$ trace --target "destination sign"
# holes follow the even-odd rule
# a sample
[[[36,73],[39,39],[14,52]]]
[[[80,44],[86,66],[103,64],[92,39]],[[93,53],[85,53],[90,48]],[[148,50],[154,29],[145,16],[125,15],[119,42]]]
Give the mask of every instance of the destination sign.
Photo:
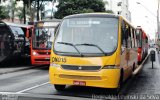
[[[69,20],[68,21],[67,23],[69,27],[89,27],[94,24],[100,24],[100,21],[94,21],[86,19],[81,20],[83,19],[79,20],[71,20],[73,19]]]
[[[37,27],[55,27],[60,23],[58,22],[38,22],[36,26]]]

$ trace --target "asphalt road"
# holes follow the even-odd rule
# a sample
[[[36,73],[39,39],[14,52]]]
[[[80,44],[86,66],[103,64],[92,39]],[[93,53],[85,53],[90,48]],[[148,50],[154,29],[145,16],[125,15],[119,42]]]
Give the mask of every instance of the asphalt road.
[[[117,99],[120,98],[119,96],[121,96],[122,97],[122,99],[126,99],[132,99],[133,100],[132,98],[139,99],[142,98],[149,99],[152,100],[153,98],[150,97],[155,97],[156,94],[159,94],[157,98],[159,97],[160,98],[160,66],[159,66],[159,59],[158,56],[160,56],[158,54],[156,55],[156,62],[154,62],[154,69],[152,69],[151,62],[149,58],[148,59],[146,59],[145,63],[143,64],[142,70],[138,72],[138,73],[133,75],[125,82],[124,85],[119,93],[120,95],[112,95],[112,94],[110,94],[110,90],[102,89],[101,88],[93,88],[93,87],[78,87],[78,86],[68,86],[67,89],[64,91],[63,92],[58,92],[54,89],[54,86],[49,83],[49,78],[48,78],[48,67],[39,67],[33,68],[31,67],[31,69],[22,70],[0,75],[0,100],[89,100],[92,99],[92,100],[99,99],[100,100],[100,98],[107,99],[109,98],[113,99],[115,98]],[[129,97],[126,99],[125,97]],[[12,69],[14,69],[14,67]],[[3,69],[2,67],[1,69]],[[112,95],[112,97],[110,97]]]

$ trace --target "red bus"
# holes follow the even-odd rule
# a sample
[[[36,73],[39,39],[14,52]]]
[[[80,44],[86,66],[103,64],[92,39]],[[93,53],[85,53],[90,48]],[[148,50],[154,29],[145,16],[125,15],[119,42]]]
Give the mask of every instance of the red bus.
[[[56,19],[49,21],[45,21],[31,22],[28,24],[32,24],[34,25],[34,29],[32,34],[31,43],[31,64],[34,65],[49,65],[50,63],[50,55],[52,43],[55,33],[55,29],[58,25],[60,22],[60,20]]]
[[[141,63],[148,54],[148,39],[147,35],[144,30],[140,27],[137,27],[136,32],[138,43],[138,64],[142,64]]]

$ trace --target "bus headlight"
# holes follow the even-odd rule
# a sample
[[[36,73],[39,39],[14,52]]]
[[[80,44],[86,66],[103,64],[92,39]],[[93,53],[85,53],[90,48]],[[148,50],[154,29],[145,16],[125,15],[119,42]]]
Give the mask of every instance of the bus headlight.
[[[33,56],[38,55],[38,53],[34,51],[33,52],[32,54],[35,55]]]
[[[60,65],[59,64],[51,63],[50,62],[50,66],[55,67],[60,67]]]
[[[111,65],[107,65],[102,68],[103,69],[119,69],[120,67],[119,66]]]

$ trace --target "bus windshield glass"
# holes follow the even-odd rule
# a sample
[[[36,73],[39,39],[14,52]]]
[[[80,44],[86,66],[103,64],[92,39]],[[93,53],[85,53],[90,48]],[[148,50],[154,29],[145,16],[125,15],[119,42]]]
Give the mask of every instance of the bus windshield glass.
[[[54,48],[55,52],[59,53],[63,53],[64,55],[68,54],[75,55],[77,54],[77,50],[72,46],[66,45],[64,43],[69,43],[75,45],[78,50],[81,54],[86,55],[92,55],[90,56],[99,55],[110,54],[114,52],[117,47],[118,33],[118,19],[116,18],[102,18],[95,17],[91,18],[76,18],[64,19],[58,31],[54,46]],[[63,45],[62,43],[63,42]]]
[[[34,26],[36,26],[34,31],[33,40],[33,48],[42,49],[51,49],[52,43],[54,36],[55,28],[57,24],[54,23],[54,21],[52,25],[51,22],[44,22],[42,23],[36,23],[38,24]],[[49,23],[51,24],[48,24]],[[48,26],[49,25],[51,26]]]

